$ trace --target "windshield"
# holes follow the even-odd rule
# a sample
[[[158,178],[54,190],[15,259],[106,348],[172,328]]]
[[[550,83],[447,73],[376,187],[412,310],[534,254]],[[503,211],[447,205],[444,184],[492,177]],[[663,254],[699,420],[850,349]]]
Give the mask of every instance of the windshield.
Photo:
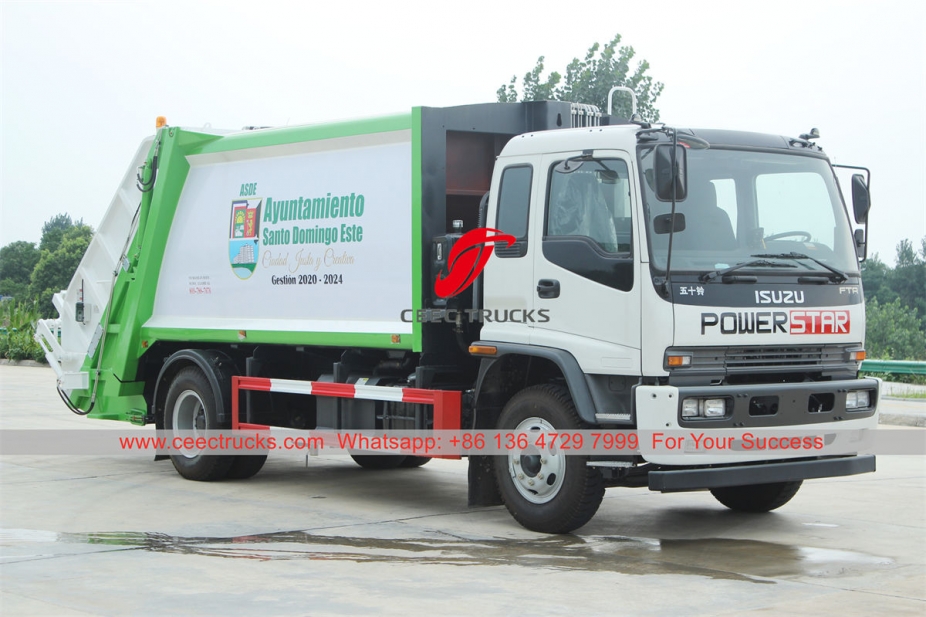
[[[858,265],[850,228],[831,169],[824,159],[799,155],[718,149],[692,150],[687,151],[688,171],[688,195],[684,201],[677,202],[676,212],[685,215],[685,230],[674,232],[671,271],[712,271],[755,260],[756,255],[774,260],[790,254],[804,255],[844,272],[858,273]],[[653,268],[665,270],[669,233],[657,234],[653,232],[653,218],[671,212],[671,203],[658,201],[653,190],[653,147],[641,147],[639,151],[647,229]],[[828,272],[826,267],[809,259],[791,260],[800,267],[775,269],[775,273]],[[765,265],[759,264],[742,269],[772,270]]]

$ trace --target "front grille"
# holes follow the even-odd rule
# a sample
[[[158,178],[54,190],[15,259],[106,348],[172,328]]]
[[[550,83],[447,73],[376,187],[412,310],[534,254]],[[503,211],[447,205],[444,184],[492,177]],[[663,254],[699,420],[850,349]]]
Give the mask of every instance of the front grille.
[[[673,374],[682,375],[686,373],[711,373],[721,375],[758,372],[819,372],[857,370],[857,364],[849,359],[849,350],[859,348],[855,345],[837,344],[833,345],[798,346],[738,347],[677,348],[668,349],[667,354],[674,355],[686,353],[692,356],[691,366],[672,370]]]
[[[802,346],[800,347],[765,348],[727,348],[724,357],[724,363],[727,369],[749,368],[765,366],[789,367],[821,367],[830,364],[844,364],[847,359],[847,354],[845,346],[820,346],[812,347]]]

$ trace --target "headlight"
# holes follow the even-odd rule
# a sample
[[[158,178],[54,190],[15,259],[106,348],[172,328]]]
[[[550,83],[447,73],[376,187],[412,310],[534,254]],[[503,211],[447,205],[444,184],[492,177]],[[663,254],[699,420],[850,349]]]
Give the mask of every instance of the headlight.
[[[720,398],[712,398],[708,399],[702,398],[685,398],[682,403],[682,418],[723,418],[726,414],[726,399]]]
[[[688,418],[693,417],[699,417],[699,410],[698,399],[689,398],[684,400],[682,406],[682,417]]]
[[[725,403],[724,399],[708,399],[704,401],[704,410],[703,415],[706,417],[723,417],[725,414]]]
[[[862,391],[851,391],[847,393],[846,404],[846,409],[860,409],[870,407],[870,400],[869,391],[864,390]]]

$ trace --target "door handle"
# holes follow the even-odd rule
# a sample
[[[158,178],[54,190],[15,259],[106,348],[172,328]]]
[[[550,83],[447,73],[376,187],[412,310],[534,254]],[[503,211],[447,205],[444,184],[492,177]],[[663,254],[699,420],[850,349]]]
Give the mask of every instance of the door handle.
[[[538,281],[537,288],[538,296],[541,298],[550,299],[559,297],[560,293],[560,284],[558,280],[548,279],[542,279]]]

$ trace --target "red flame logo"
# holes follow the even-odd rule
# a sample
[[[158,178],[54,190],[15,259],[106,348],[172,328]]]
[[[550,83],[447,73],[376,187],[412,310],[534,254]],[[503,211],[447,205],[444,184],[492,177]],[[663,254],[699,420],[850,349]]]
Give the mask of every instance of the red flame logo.
[[[477,228],[466,233],[455,243],[448,257],[448,275],[442,278],[440,273],[435,282],[435,291],[438,296],[444,298],[455,296],[470,286],[483,270],[492,254],[492,249],[496,242],[504,242],[507,247],[516,242],[516,237],[491,228]]]

